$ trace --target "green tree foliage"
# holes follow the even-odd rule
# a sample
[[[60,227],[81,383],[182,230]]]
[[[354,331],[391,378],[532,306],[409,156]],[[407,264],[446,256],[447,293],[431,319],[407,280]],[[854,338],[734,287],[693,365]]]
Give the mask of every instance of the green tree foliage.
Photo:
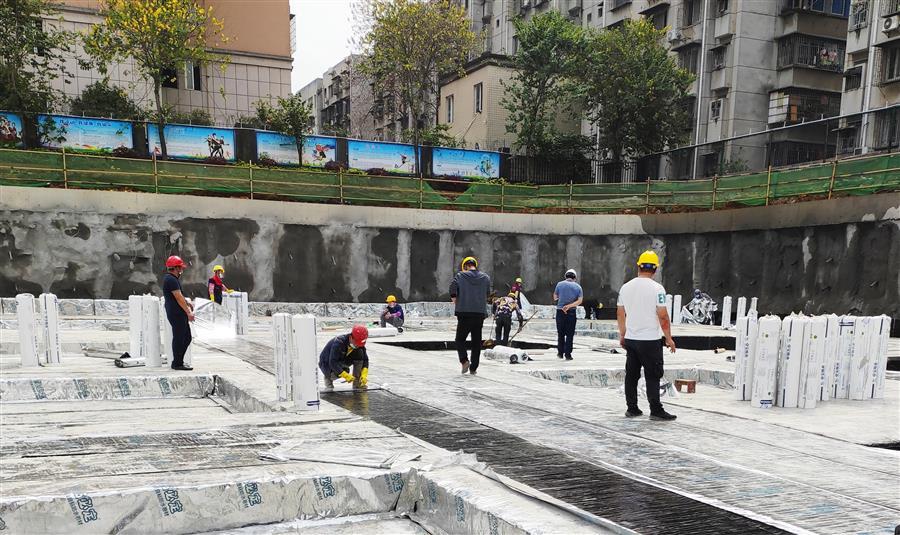
[[[627,20],[621,28],[591,33],[579,67],[581,90],[588,113],[588,118],[598,132],[599,147],[607,149],[614,161],[659,151],[683,143],[689,130],[689,115],[684,103],[694,76],[681,68],[660,43],[664,35],[664,30],[657,30],[648,20]]]
[[[312,128],[312,120],[311,109],[299,94],[295,93],[286,98],[280,96],[277,100],[277,105],[273,106],[265,101],[257,101],[257,118],[261,124],[267,125],[271,129],[295,138],[296,147],[301,164],[304,140]]]
[[[574,146],[583,147],[585,142],[559,133],[556,124],[561,111],[576,119],[579,98],[576,83],[587,42],[587,36],[582,28],[572,23],[554,10],[532,17],[529,21],[514,20],[519,46],[511,61],[516,73],[509,82],[504,83],[505,94],[500,103],[508,111],[507,132],[516,135],[515,146],[530,156],[551,156],[560,154],[560,149]]]
[[[70,32],[60,30],[52,23],[41,19],[55,13],[50,0],[3,0],[0,4],[0,109],[35,113],[53,111],[64,99],[63,95],[52,88],[53,81],[62,77],[67,84],[71,73],[65,72],[63,55],[70,51],[75,36]]]
[[[395,98],[408,117],[407,126],[412,132],[412,141],[418,145],[421,141],[421,131],[434,124],[436,116],[439,75],[452,74],[465,75],[463,68],[470,52],[474,50],[476,39],[463,7],[450,0],[367,0],[365,17],[369,19],[369,26],[362,35],[360,43],[365,55],[359,66],[361,72],[373,80],[373,93]]]
[[[158,126],[162,157],[167,156],[163,124],[170,111],[163,106],[161,93],[164,73],[167,69],[179,69],[186,63],[208,63],[219,62],[223,67],[228,57],[211,53],[210,48],[223,45],[229,41],[223,33],[223,22],[212,15],[212,7],[204,7],[195,0],[100,0],[100,10],[103,22],[91,28],[84,38],[86,51],[96,60],[102,69],[113,63],[132,58],[137,72],[146,80],[152,83],[156,107],[155,119]]]
[[[419,134],[419,144],[440,147],[460,148],[464,147],[464,142],[448,132],[450,128],[448,124],[438,124],[422,129]],[[401,134],[401,141],[405,143],[414,143],[414,133],[410,130],[404,130]]]
[[[109,85],[108,80],[104,79],[91,84],[84,89],[81,95],[73,100],[69,111],[74,115],[81,115],[93,117],[106,117],[119,119],[138,120],[145,118],[145,113],[133,102],[122,88]]]

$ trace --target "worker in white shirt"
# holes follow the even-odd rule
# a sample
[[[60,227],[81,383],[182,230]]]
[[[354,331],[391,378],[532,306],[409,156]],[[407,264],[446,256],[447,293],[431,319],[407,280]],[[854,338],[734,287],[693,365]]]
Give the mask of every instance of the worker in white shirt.
[[[663,345],[668,346],[672,354],[677,349],[671,335],[671,328],[666,303],[666,291],[662,285],[653,280],[660,263],[658,254],[648,250],[641,254],[638,260],[638,276],[623,285],[619,293],[617,304],[617,316],[620,344],[626,351],[625,393],[627,406],[626,417],[635,417],[643,415],[637,404],[637,385],[643,368],[651,414],[649,418],[657,420],[673,420],[677,417],[666,412],[660,401],[660,380],[664,374],[663,359]]]

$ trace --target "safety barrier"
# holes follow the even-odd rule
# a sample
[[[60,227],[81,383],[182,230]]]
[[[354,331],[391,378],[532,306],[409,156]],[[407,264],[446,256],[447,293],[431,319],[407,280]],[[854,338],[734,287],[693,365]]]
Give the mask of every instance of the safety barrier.
[[[0,185],[138,191],[142,192],[228,196],[305,202],[507,212],[578,213],[651,213],[692,211],[776,204],[791,201],[877,193],[900,190],[900,154],[896,153],[835,160],[787,168],[769,169],[765,172],[725,176],[686,181],[649,181],[641,183],[534,185],[475,182],[443,179],[364,175],[343,170],[280,169],[251,166],[223,166],[149,159],[144,160],[48,151],[0,149]]]

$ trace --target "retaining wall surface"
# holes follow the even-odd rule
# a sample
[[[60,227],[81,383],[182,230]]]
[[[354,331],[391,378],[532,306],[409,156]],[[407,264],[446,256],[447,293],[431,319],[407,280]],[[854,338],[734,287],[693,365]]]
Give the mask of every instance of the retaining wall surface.
[[[0,296],[51,291],[61,298],[126,299],[131,293],[159,293],[165,258],[179,253],[190,266],[182,280],[188,296],[204,296],[212,265],[224,264],[228,286],[249,292],[253,301],[308,302],[380,302],[389,293],[404,301],[447,301],[449,283],[461,258],[473,254],[501,292],[518,276],[524,277],[526,294],[537,304],[550,304],[554,286],[567,268],[577,269],[586,294],[613,308],[618,288],[635,274],[634,260],[644,248],[659,250],[663,262],[658,278],[670,293],[687,295],[697,286],[719,300],[723,295],[760,297],[761,312],[888,314],[900,318],[900,194],[696,214],[636,216],[577,216],[480,214],[206,198],[183,196],[0,187]]]

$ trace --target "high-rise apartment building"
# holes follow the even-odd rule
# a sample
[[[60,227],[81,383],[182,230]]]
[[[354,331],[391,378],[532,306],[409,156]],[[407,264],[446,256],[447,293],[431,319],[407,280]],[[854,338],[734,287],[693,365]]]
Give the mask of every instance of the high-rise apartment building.
[[[200,3],[213,8],[214,16],[224,22],[224,32],[230,39],[225,47],[212,50],[228,55],[229,61],[223,71],[218,64],[172,66],[172,76],[163,89],[162,100],[180,112],[189,112],[196,109],[206,110],[218,124],[235,123],[241,116],[254,115],[256,101],[291,95],[292,41],[295,32],[288,0],[248,1],[200,0]],[[66,30],[82,32],[102,20],[98,13],[99,3],[95,0],[60,0],[59,13],[50,15],[45,24],[59,24]],[[125,89],[138,104],[150,108],[153,101],[152,86],[135,74],[132,63],[127,61],[109,68],[109,82]],[[77,97],[89,85],[103,78],[99,71],[81,69],[76,59],[85,57],[80,45],[66,61],[67,71],[73,75],[70,84],[57,79],[55,87],[71,97]]]

